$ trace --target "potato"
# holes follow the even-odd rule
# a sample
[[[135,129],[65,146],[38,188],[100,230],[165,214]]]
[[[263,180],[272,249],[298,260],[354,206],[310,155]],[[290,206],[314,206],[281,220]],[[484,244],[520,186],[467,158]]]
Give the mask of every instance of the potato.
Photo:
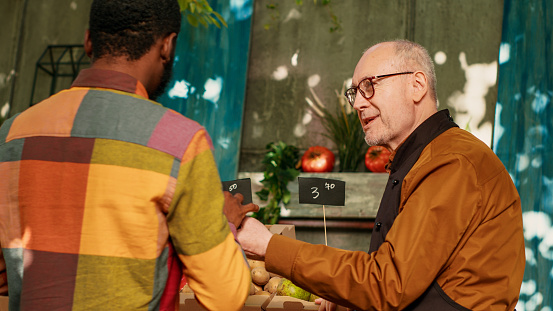
[[[254,283],[252,283],[254,286],[254,294],[260,291],[263,291],[263,288],[260,286]]]
[[[254,295],[256,292],[255,284],[252,281],[250,288],[249,295]]]
[[[264,261],[249,259],[247,259],[249,266],[250,266],[250,270],[252,270],[257,267],[261,267],[265,268],[265,263]]]
[[[270,293],[266,291],[260,291],[256,293],[254,294],[256,295],[270,295]]]
[[[275,277],[279,277],[282,278],[282,276],[271,272],[269,272],[269,274],[271,278]]]
[[[269,274],[264,267],[256,267],[252,269],[251,273],[252,281],[256,284],[262,286],[264,286],[268,282],[270,278]]]
[[[272,293],[276,292],[278,286],[281,280],[281,278],[279,277],[272,277],[264,287],[264,291],[266,291],[272,294]]]

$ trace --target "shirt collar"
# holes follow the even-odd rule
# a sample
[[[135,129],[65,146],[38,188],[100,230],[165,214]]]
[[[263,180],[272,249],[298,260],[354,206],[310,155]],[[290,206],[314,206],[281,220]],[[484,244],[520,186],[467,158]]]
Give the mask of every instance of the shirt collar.
[[[458,127],[453,121],[447,108],[435,113],[426,120],[420,125],[394,150],[390,156],[390,160],[386,167],[387,171],[391,173],[395,172],[408,157],[416,150],[420,148],[423,148],[427,145],[436,137],[448,128],[454,127]]]
[[[141,82],[132,76],[122,72],[112,70],[89,68],[81,70],[78,76],[72,84],[72,87],[88,87],[114,89],[125,92],[137,94],[148,99],[149,97],[145,88]]]

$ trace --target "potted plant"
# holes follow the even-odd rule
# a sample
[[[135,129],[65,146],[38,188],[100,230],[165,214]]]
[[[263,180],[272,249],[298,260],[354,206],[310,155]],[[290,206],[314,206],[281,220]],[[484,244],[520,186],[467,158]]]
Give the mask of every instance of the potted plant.
[[[278,222],[280,215],[280,210],[281,204],[287,205],[290,201],[291,195],[287,187],[288,183],[296,179],[299,175],[299,171],[297,168],[299,161],[299,154],[297,148],[281,141],[274,143],[269,143],[266,147],[267,151],[262,162],[265,168],[261,182],[263,186],[262,190],[255,193],[261,201],[269,201],[267,206],[261,208],[253,216],[265,224],[274,224]]]
[[[343,84],[341,92],[335,91],[339,103],[334,114],[330,112],[311,88],[310,91],[313,97],[314,101],[307,97],[306,98],[307,103],[320,118],[326,131],[323,135],[333,141],[337,148],[339,161],[339,172],[353,172],[358,171],[360,165],[363,160],[368,147],[364,139],[364,134],[359,122],[357,113],[352,108],[343,96],[346,86],[346,80]]]

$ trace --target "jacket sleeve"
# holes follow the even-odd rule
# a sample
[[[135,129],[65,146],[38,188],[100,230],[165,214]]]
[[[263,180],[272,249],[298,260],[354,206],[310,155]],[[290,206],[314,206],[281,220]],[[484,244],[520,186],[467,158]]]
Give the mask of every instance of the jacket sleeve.
[[[279,236],[274,236],[269,243],[266,256],[267,269],[289,278],[297,285],[320,296],[344,306],[366,310],[395,310],[405,308],[424,292],[432,283],[456,247],[480,203],[480,196],[476,181],[476,175],[470,163],[460,156],[450,156],[437,159],[415,171],[411,171],[410,184],[406,184],[407,178],[402,186],[402,197],[400,211],[384,242],[379,249],[371,254],[357,251],[346,251],[320,245],[313,245]]]
[[[210,310],[237,310],[241,308],[248,294],[251,282],[250,272],[241,248],[235,241],[223,211],[224,199],[222,187],[212,153],[210,140],[204,129],[196,134],[184,155],[177,180],[174,199],[168,215],[169,232],[174,246],[184,266],[184,271],[190,287],[194,292],[197,299],[203,306]]]

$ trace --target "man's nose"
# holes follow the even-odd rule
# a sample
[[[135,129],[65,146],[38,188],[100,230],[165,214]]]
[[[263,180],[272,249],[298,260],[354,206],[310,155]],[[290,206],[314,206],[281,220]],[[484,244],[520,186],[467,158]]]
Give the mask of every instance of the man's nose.
[[[358,90],[358,93],[357,93],[353,104],[353,108],[358,111],[360,111],[367,108],[370,104],[369,100],[365,99],[361,94],[360,95]]]

